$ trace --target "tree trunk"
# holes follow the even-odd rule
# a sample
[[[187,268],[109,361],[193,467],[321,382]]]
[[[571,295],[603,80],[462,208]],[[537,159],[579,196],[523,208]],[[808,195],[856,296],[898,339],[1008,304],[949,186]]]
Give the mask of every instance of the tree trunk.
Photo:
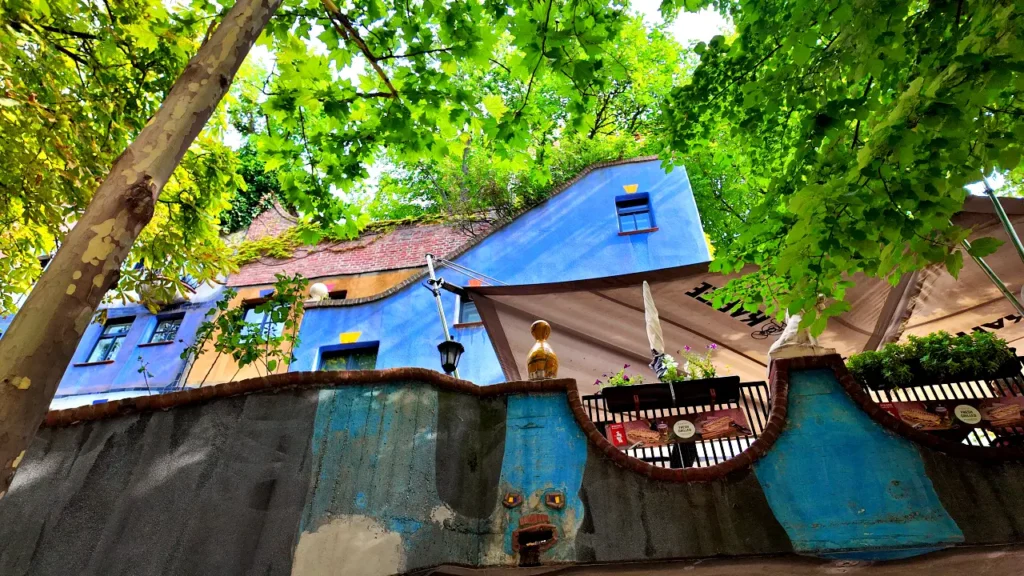
[[[144,226],[151,220],[156,201],[162,188],[227,91],[239,67],[282,0],[237,0],[216,30],[200,48],[175,83],[161,107],[131,145],[117,159],[83,215],[70,232],[0,342],[0,498],[6,493],[17,467],[40,424],[81,338],[104,294],[116,284],[123,261]]]

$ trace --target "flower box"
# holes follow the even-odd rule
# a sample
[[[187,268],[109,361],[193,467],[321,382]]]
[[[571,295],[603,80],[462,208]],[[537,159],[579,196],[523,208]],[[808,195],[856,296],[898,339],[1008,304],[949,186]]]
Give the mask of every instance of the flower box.
[[[602,389],[600,395],[604,398],[608,410],[618,412],[677,407],[699,406],[712,404],[712,395],[715,404],[737,402],[740,394],[740,376],[726,376],[706,379],[667,383],[661,383],[624,386],[610,386]]]

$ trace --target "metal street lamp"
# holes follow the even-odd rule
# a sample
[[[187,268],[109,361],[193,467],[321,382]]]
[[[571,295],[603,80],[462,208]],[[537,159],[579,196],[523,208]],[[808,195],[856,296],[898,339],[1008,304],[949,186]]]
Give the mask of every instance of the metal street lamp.
[[[465,349],[462,344],[453,340],[447,340],[437,345],[440,355],[442,367],[446,374],[451,374],[456,371],[460,359]]]

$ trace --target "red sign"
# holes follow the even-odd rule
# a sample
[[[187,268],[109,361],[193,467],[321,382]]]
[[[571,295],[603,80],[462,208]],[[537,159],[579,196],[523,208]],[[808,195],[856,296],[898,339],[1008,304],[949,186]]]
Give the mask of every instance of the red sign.
[[[751,434],[746,416],[741,409],[725,409],[706,412],[638,420],[606,425],[606,435],[613,445],[622,449],[665,446],[673,444],[732,437],[743,437]]]

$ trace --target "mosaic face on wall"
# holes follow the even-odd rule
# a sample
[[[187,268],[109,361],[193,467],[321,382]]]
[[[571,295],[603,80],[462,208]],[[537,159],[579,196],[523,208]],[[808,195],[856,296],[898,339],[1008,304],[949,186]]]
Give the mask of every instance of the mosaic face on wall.
[[[490,541],[484,549],[484,564],[532,564],[538,562],[575,561],[575,538],[583,519],[584,508],[579,496],[587,454],[586,439],[572,415],[563,393],[508,397],[505,446],[498,491],[500,502],[492,518]]]

